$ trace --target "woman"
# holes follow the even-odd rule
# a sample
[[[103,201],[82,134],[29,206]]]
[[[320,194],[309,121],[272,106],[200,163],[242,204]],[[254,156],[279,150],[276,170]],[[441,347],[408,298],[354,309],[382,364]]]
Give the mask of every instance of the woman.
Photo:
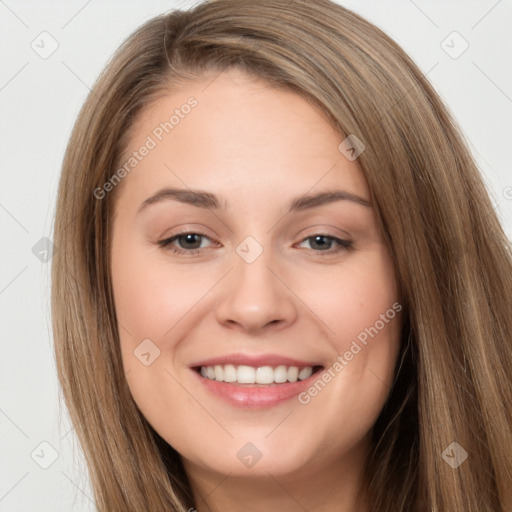
[[[476,167],[451,117],[421,72],[392,40],[358,15],[328,1],[244,1],[213,0],[186,12],[175,11],[147,22],[124,43],[94,87],[77,120],[64,160],[57,209],[53,266],[53,318],[59,377],[70,413],[87,460],[99,511],[233,510],[448,511],[509,511],[512,507],[512,347],[512,271],[510,245],[499,224]]]

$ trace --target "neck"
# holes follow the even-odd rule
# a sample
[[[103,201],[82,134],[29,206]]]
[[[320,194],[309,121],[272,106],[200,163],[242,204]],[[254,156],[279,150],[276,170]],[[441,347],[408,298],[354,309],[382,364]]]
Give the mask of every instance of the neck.
[[[264,510],[278,510],[282,512],[359,512],[365,512],[369,510],[365,501],[365,491],[364,468],[367,452],[367,444],[362,442],[349,453],[344,455],[342,460],[326,460],[313,464],[306,464],[292,473],[282,474],[274,474],[270,468],[255,475],[243,476],[230,473],[226,475],[195,465],[189,461],[183,460],[193,492],[197,512],[237,512],[242,509],[246,512],[260,512]]]

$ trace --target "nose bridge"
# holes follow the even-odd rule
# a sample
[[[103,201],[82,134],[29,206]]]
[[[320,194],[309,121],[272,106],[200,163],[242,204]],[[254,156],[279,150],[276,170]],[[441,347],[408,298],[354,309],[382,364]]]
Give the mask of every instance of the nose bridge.
[[[254,237],[250,234],[235,247],[234,265],[235,294],[247,294],[254,297],[255,303],[258,299],[258,296],[263,297],[268,301],[277,297],[282,290],[275,289],[279,287],[275,277],[269,269],[276,266],[276,256],[272,252],[272,245],[270,241],[270,237],[265,238],[262,244]],[[264,237],[260,236],[260,240]]]
[[[231,271],[231,276],[222,292],[217,309],[218,320],[223,323],[236,323],[248,330],[255,330],[271,323],[287,323],[293,321],[296,311],[293,299],[293,295],[278,276],[279,272],[276,256],[272,251],[271,237],[265,237],[265,246],[252,236],[248,236],[235,247],[233,258],[233,267]]]

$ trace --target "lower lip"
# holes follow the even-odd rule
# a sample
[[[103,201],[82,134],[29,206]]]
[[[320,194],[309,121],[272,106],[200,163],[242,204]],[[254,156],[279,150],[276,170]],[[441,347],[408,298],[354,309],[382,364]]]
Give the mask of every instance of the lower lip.
[[[293,383],[288,383],[265,385],[243,385],[216,381],[205,378],[197,371],[193,370],[204,386],[213,394],[223,399],[230,404],[238,407],[254,409],[257,408],[268,408],[277,405],[290,399],[298,395],[310,386],[312,382],[318,379],[322,372],[322,370],[315,372],[307,379]]]

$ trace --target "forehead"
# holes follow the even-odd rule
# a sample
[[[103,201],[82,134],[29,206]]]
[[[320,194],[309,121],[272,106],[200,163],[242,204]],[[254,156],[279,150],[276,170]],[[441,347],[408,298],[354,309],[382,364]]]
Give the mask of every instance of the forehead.
[[[291,195],[306,193],[309,189],[341,186],[348,191],[369,197],[366,181],[357,163],[349,161],[337,148],[344,138],[329,124],[324,113],[301,96],[288,90],[275,88],[263,80],[233,69],[185,85],[163,95],[141,112],[132,128],[120,166],[125,165],[129,171],[118,192],[134,201],[155,192],[158,187],[176,186],[210,190],[225,197],[230,195],[240,199],[243,190],[250,190],[253,196],[268,199],[285,200],[283,193],[289,191]]]

